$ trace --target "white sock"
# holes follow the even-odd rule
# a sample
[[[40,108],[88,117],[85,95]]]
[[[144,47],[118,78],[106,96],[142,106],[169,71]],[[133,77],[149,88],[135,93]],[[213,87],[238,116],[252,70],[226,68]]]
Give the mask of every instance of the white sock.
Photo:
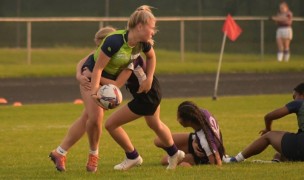
[[[290,54],[288,50],[287,50],[285,51],[284,52],[284,61],[288,62],[290,57]]]
[[[277,59],[280,63],[283,59],[283,55],[284,55],[282,51],[279,51],[277,54]]]
[[[245,159],[241,152],[239,154],[238,153],[236,157],[235,155],[235,159],[239,162],[246,160]]]
[[[98,155],[99,151],[98,149],[96,150],[90,150],[89,153],[93,155]]]
[[[68,152],[61,147],[59,145],[56,150],[56,152],[64,156],[66,156],[67,153]]]

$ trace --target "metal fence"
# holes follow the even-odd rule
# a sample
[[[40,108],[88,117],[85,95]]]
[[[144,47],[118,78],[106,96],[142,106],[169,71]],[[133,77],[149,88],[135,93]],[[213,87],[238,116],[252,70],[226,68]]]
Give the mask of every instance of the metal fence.
[[[27,60],[29,65],[31,62],[31,51],[32,47],[76,46],[90,46],[93,36],[98,28],[108,24],[117,27],[124,28],[129,17],[111,17],[107,18],[103,17],[49,17],[47,18],[0,18],[0,47],[14,47],[25,46],[27,49]],[[185,51],[210,52],[219,52],[222,36],[221,28],[226,17],[157,17],[160,32],[155,38],[157,48],[180,51],[180,56],[182,62],[185,58]],[[259,53],[262,59],[266,51],[271,52],[276,51],[275,38],[275,31],[276,27],[273,22],[269,21],[269,17],[233,17],[242,28],[244,32],[235,43],[228,43],[228,52],[241,53]],[[304,40],[303,32],[304,26],[304,18],[299,17],[295,17],[293,28],[296,35],[296,39],[292,41],[292,48],[295,53],[303,53],[302,49]]]

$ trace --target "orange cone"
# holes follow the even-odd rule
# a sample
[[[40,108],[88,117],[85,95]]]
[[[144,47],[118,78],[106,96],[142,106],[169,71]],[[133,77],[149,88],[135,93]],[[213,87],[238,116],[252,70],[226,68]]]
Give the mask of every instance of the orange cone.
[[[20,102],[15,102],[14,101],[13,106],[17,107],[22,106],[22,103]]]
[[[81,99],[75,99],[74,102],[74,104],[83,104],[83,100]]]
[[[0,104],[7,104],[7,100],[4,98],[0,98]]]

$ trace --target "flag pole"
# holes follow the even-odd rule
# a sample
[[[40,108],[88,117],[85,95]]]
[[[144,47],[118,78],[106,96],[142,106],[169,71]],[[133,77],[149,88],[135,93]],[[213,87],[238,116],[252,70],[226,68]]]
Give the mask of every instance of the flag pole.
[[[217,98],[218,85],[220,72],[221,67],[222,59],[224,51],[225,44],[227,35],[227,31],[225,31],[223,38],[221,49],[219,61],[217,71],[215,84],[213,98],[211,99],[216,100]]]

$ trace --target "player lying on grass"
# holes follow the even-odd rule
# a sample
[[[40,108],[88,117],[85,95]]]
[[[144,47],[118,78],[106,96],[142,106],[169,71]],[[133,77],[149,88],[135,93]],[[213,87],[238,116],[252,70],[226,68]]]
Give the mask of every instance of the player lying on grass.
[[[262,152],[270,145],[277,151],[272,161],[274,162],[285,161],[304,161],[304,83],[301,83],[294,88],[293,97],[294,100],[279,108],[265,115],[264,119],[265,121],[265,129],[259,132],[263,135],[256,140],[247,147],[241,152],[234,157],[229,158],[225,159],[225,162],[240,162],[250,157],[258,154]],[[281,118],[287,115],[292,113],[296,113],[299,128],[297,133],[293,133],[282,131],[272,131],[271,125],[273,121]]]
[[[174,133],[172,134],[174,141],[178,148],[182,150],[186,153],[185,157],[179,165],[184,166],[189,166],[203,164],[215,164],[221,166],[222,164],[222,158],[224,154],[224,148],[220,129],[218,124],[216,120],[207,110],[199,108],[197,105],[192,102],[188,101],[184,101],[179,105],[177,113],[177,119],[180,124],[184,127],[190,127],[196,132],[190,133]],[[156,146],[162,148],[163,145],[157,137],[154,142]],[[162,160],[161,159],[161,164],[166,165],[168,164],[168,156],[164,156]]]

